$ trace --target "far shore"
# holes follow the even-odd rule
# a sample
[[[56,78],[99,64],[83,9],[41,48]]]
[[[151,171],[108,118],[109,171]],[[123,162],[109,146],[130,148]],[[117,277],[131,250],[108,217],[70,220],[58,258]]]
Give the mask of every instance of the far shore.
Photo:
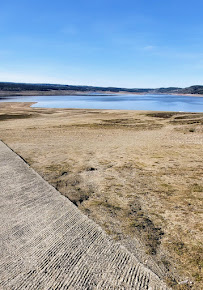
[[[67,90],[59,90],[39,91],[6,91],[0,90],[0,99],[5,99],[9,97],[26,96],[60,96],[79,95],[84,95],[95,94],[95,93],[103,95],[107,94],[114,95],[127,95],[125,94],[134,95],[154,95],[152,94],[161,95],[171,95],[184,96],[199,97],[203,97],[203,95],[201,94],[190,94],[170,93],[143,93],[127,92],[119,91],[121,92],[103,91],[96,91],[98,92],[92,91],[83,91]]]

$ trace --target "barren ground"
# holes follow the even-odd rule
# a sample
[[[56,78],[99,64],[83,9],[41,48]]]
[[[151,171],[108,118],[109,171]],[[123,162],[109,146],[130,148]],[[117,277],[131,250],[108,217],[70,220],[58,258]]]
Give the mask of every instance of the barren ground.
[[[202,165],[203,149],[203,114],[131,111],[61,109],[46,109],[30,108],[31,103],[0,103],[0,139],[20,155],[42,176],[79,207],[88,216],[102,226],[105,231],[123,244],[145,264],[152,268],[154,260],[162,270],[168,283],[175,289],[200,289],[202,280],[202,215],[203,169]],[[182,280],[184,284],[176,284]]]

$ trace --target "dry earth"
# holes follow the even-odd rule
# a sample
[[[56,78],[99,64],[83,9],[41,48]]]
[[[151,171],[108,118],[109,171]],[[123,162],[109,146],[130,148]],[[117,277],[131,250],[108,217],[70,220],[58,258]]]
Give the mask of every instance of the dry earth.
[[[160,276],[164,276],[170,286],[176,289],[200,289],[202,281],[202,215],[203,169],[202,165],[203,149],[203,114],[158,112],[66,109],[46,109],[30,108],[30,103],[0,103],[0,138],[22,157],[44,178],[77,205],[80,210],[94,220],[109,234],[116,240],[121,242],[145,264]]]

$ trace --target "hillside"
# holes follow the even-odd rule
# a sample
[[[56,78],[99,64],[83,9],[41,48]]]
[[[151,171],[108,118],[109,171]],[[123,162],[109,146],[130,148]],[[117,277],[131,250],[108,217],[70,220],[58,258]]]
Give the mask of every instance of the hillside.
[[[125,88],[110,87],[80,86],[71,85],[49,84],[40,84],[20,83],[4,82],[0,82],[0,92],[2,96],[5,92],[5,95],[19,94],[18,95],[22,92],[30,92],[33,94],[38,94],[38,92],[42,92],[47,94],[52,91],[52,94],[62,92],[63,94],[67,94],[70,92],[110,92],[115,93],[122,92],[133,93],[144,94],[148,93],[165,94],[171,94],[175,93],[182,94],[203,94],[203,86],[198,85],[185,88],[172,87],[164,88],[150,89],[152,88],[131,88],[133,89]]]
[[[99,91],[106,92],[121,92],[119,91],[128,92],[146,93],[152,90],[150,89],[130,89],[124,88],[108,87],[104,87],[84,86],[62,85],[58,84],[36,84],[20,83],[0,82],[0,91],[48,91],[52,90],[59,91],[57,90],[68,91],[69,91],[89,92],[90,91],[95,92]]]
[[[195,85],[197,86],[193,86],[185,88],[181,90],[181,93],[188,94],[203,94],[203,86],[199,86]]]

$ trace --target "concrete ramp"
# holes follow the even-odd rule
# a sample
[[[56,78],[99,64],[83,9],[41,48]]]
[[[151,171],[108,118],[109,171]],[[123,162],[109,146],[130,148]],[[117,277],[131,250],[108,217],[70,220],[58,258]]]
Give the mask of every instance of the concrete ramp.
[[[129,253],[125,248],[110,239],[97,224],[84,215],[66,198],[45,181],[8,147],[0,141],[0,266],[0,289],[76,289],[167,289],[164,283],[153,272],[142,265],[133,254]]]

